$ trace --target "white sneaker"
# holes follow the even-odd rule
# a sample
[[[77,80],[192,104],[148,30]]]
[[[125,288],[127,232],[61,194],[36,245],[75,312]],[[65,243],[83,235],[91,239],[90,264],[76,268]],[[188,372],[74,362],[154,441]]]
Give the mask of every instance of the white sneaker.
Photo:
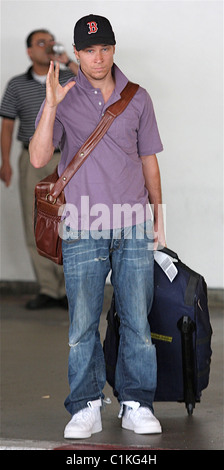
[[[135,433],[142,434],[148,434],[161,433],[162,429],[160,424],[149,408],[141,406],[139,402],[129,401],[131,402],[123,402],[122,406],[124,407],[124,412],[122,418],[122,428],[134,431]]]
[[[101,399],[87,402],[87,407],[81,410],[74,415],[70,421],[66,426],[64,432],[64,438],[74,439],[77,438],[86,438],[91,437],[92,434],[102,431],[101,412],[100,414]]]

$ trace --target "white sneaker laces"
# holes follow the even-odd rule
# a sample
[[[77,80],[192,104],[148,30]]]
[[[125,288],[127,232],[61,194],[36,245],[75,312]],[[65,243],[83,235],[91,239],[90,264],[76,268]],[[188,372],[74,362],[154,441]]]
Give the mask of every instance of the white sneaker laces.
[[[87,402],[87,407],[84,408],[77,412],[73,417],[74,421],[89,421],[91,417],[92,415],[93,417],[92,411],[95,408],[100,407],[102,404],[101,399],[98,400],[90,401]]]
[[[119,411],[118,418],[121,418],[123,415],[124,409],[124,405],[128,407],[131,410],[135,410],[137,411],[140,406],[140,403],[135,401],[124,401],[126,402],[121,402],[120,413]]]
[[[141,406],[139,402],[132,401],[128,401],[126,402],[122,402],[121,405],[120,411],[118,416],[120,419],[123,415],[124,411],[124,405],[127,406],[129,414],[129,416],[131,412],[132,418],[133,419],[138,419],[139,417],[143,418],[144,417],[150,417],[150,418],[154,417],[154,416],[150,409],[146,407],[142,406]]]

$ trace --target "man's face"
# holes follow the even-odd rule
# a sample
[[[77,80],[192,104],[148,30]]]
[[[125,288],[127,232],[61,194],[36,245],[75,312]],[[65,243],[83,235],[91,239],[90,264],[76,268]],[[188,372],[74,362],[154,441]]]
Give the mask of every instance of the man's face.
[[[107,75],[111,73],[111,68],[113,64],[113,57],[115,50],[115,46],[111,45],[93,45],[93,46],[86,48],[82,50],[78,51],[74,48],[75,54],[77,59],[80,60],[80,64],[82,71],[88,79],[97,80],[103,80]]]
[[[35,63],[39,65],[48,65],[50,62],[49,53],[48,55],[46,51],[47,47],[54,44],[54,39],[50,34],[46,33],[43,33],[39,32],[41,33],[36,33],[32,36],[31,45],[27,50],[29,56],[33,63]]]

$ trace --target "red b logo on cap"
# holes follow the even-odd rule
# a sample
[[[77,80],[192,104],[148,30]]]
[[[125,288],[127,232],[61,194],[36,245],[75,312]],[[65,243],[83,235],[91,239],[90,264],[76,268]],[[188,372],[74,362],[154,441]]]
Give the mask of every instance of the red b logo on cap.
[[[96,33],[98,30],[97,23],[95,22],[88,22],[87,25],[89,26],[89,30],[88,34]]]

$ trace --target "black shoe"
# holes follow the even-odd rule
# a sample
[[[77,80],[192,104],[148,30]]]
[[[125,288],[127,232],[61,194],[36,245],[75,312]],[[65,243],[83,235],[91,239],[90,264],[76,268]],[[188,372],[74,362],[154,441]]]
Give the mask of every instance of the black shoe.
[[[25,306],[25,308],[31,310],[49,308],[55,307],[59,305],[59,300],[47,295],[43,294],[40,294],[35,297],[36,298],[29,300]]]

